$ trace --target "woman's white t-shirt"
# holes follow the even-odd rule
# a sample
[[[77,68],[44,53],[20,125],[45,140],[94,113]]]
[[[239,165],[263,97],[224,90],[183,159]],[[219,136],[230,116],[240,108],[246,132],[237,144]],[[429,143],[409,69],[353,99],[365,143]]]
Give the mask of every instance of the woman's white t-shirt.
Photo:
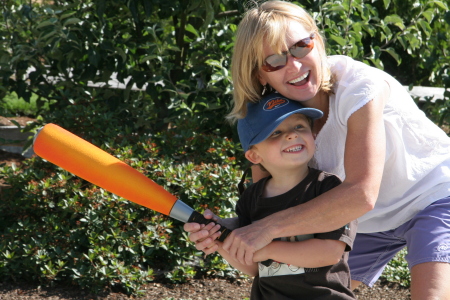
[[[422,209],[437,200],[450,195],[450,138],[419,109],[405,88],[390,75],[378,69],[369,66],[345,56],[330,56],[329,61],[332,73],[336,76],[336,82],[334,86],[334,94],[330,95],[329,114],[328,119],[316,138],[317,150],[310,166],[338,175],[345,180],[344,155],[348,120],[353,113],[375,98],[378,92],[378,88],[384,80],[390,85],[390,96],[384,108],[384,121],[386,136],[386,157],[379,196],[374,209],[358,219],[358,232],[378,232],[393,229],[409,220]]]

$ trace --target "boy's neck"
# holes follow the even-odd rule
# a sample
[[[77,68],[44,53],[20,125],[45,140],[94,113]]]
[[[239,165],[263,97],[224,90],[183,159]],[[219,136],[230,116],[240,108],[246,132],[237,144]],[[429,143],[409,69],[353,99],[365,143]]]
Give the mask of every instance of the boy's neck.
[[[286,193],[297,185],[304,179],[305,179],[309,172],[309,169],[307,165],[295,169],[289,172],[289,171],[284,170],[280,172],[271,172],[272,177],[268,180],[264,189],[264,197],[272,197],[280,195]]]

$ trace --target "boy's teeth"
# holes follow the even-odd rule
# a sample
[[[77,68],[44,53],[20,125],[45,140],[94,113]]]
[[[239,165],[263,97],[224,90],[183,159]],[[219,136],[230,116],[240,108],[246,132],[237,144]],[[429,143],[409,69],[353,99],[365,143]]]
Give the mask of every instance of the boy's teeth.
[[[293,84],[305,79],[309,74],[309,72],[306,73],[302,76],[291,81],[288,82],[292,84]]]
[[[291,148],[286,150],[286,152],[294,152],[299,151],[304,147],[300,146],[295,146],[297,147]]]

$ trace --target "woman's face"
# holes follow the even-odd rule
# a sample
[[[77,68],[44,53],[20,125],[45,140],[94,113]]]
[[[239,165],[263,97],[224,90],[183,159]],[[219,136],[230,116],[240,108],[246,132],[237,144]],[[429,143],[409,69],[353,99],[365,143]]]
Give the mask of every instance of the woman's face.
[[[267,72],[262,69],[259,70],[259,78],[262,85],[268,84],[273,88],[284,96],[291,99],[304,102],[303,105],[310,106],[307,102],[317,94],[320,86],[320,57],[316,42],[313,50],[302,58],[298,59],[289,54],[288,57],[287,65],[281,69],[271,72]],[[286,36],[286,44],[290,47],[302,39],[309,37],[311,33],[306,30],[298,21],[291,21]],[[263,44],[265,57],[275,54],[267,43]],[[284,52],[289,49],[283,49]]]

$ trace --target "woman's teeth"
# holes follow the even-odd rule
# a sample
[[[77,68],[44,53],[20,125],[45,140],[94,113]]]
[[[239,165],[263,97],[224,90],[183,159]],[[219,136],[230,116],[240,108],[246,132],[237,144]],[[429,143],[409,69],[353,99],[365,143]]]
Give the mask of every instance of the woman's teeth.
[[[302,76],[295,79],[291,81],[289,81],[290,84],[294,84],[299,82],[307,78],[308,77],[310,72],[309,71]]]

